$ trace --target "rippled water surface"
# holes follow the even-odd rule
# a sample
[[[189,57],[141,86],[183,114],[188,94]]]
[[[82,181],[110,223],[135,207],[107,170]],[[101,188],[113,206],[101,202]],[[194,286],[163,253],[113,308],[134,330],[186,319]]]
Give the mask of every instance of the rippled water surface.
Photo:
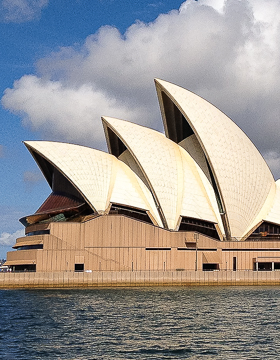
[[[280,287],[198,287],[182,288],[156,288],[69,290],[20,290],[0,291],[0,359],[118,359],[280,359]]]

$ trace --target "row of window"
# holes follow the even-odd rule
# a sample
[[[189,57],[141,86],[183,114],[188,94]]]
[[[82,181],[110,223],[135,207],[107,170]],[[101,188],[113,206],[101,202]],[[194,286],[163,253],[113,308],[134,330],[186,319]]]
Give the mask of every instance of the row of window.
[[[280,226],[278,225],[265,222],[264,222],[256,229],[252,235],[258,234],[262,236],[273,235],[279,235],[280,233]]]

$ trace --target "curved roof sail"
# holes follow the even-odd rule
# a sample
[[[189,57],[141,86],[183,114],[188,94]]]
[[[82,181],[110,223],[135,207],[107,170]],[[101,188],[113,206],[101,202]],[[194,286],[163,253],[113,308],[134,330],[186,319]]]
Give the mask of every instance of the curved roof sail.
[[[109,150],[121,160],[128,164],[148,185],[162,216],[162,221],[167,229],[177,230],[182,216],[187,216],[200,219],[205,218],[209,221],[217,223],[218,221],[197,170],[195,163],[186,151],[157,131],[132,123],[114,118],[104,117],[103,120]],[[114,133],[118,140],[111,134]]]
[[[193,158],[200,159],[199,165],[211,182],[214,189],[224,223],[226,234],[228,239],[232,237],[242,238],[250,226],[252,227],[268,198],[272,203],[276,190],[276,186],[272,175],[267,165],[259,152],[242,130],[223,113],[207,101],[189,91],[165,81],[156,79],[156,86],[167,137],[178,143],[186,149]],[[196,154],[193,153],[193,147],[189,146],[190,142],[196,142]]]
[[[133,171],[126,165],[110,154],[90,148],[82,146],[65,143],[42,141],[27,141],[25,144],[37,162],[47,180],[52,188],[52,181],[51,166],[59,171],[76,189],[82,197],[91,207],[96,212],[100,214],[109,212],[110,203],[117,203],[130,206],[149,211],[158,226],[162,226],[162,224],[149,191],[146,187]]]

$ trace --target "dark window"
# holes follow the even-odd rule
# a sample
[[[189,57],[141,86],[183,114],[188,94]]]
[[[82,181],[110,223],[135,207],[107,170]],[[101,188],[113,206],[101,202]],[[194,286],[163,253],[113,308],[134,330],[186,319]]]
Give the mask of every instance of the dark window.
[[[50,230],[36,230],[38,231],[33,231],[26,234],[26,236],[41,235],[50,234]]]
[[[116,134],[108,127],[107,128],[107,132],[109,140],[109,145],[111,149],[111,153],[117,157],[118,157],[127,149],[126,147]]]
[[[37,244],[35,245],[26,245],[18,247],[17,246],[17,250],[30,250],[39,249],[43,249],[43,244]]]
[[[171,248],[165,247],[167,248],[163,247],[158,247],[160,248],[154,247],[147,247],[146,250],[171,250]]]
[[[219,270],[219,264],[215,263],[212,264],[206,263],[204,264],[203,265],[203,271],[208,271]]]
[[[112,204],[109,214],[112,215],[114,214],[123,215],[139,220],[152,224],[152,222],[146,211],[136,208],[131,207],[127,207],[120,205],[116,204]]]
[[[179,231],[190,231],[197,232],[216,239],[219,240],[219,236],[218,235],[214,224],[210,222],[204,221],[200,219],[196,219],[187,217],[182,217],[181,223],[179,229]]]
[[[192,129],[187,121],[181,112],[168,96],[162,91],[162,97],[166,122],[168,137],[172,140],[177,143],[194,134]]]
[[[280,235],[280,226],[272,223],[267,222],[263,222],[247,239],[249,241],[264,241],[275,240],[279,240],[280,238],[279,233]]]
[[[272,271],[272,262],[258,262],[258,271]]]
[[[84,264],[75,264],[75,272],[83,272],[84,270]]]
[[[28,265],[30,264],[26,265],[28,264],[24,265],[18,265],[12,266],[12,271],[15,272],[36,272],[36,264]]]
[[[237,258],[235,257],[233,257],[233,271],[236,271],[237,269]]]

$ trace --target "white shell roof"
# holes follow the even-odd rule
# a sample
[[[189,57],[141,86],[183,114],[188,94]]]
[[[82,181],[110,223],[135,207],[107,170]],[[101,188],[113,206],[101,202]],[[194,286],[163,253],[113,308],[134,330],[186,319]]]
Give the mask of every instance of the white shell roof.
[[[221,233],[225,234],[219,213],[219,210],[215,198],[215,194],[212,187],[204,173],[191,157],[184,149],[179,147],[181,152],[183,167],[183,182],[182,207],[180,213],[181,216],[196,218],[218,223]]]
[[[165,219],[168,229],[177,229],[181,216],[187,216],[206,220],[217,223],[218,221],[216,216],[217,208],[213,208],[207,194],[200,176],[195,162],[184,149],[157,131],[133,123],[113,118],[103,117],[104,125],[109,127],[121,140],[132,155],[142,172],[154,196],[157,200]],[[119,158],[126,162],[126,157],[121,155]],[[211,194],[214,196],[213,189]]]
[[[110,203],[117,203],[134,207],[145,210],[149,210],[152,215],[159,226],[163,226],[158,214],[151,195],[149,191],[143,183],[129,167],[110,154],[87,147],[66,143],[43,141],[26,141],[25,144],[31,153],[37,152],[59,170],[73,185],[80,193],[90,206],[99,213],[104,213],[108,208]]]
[[[232,237],[242,238],[249,228],[254,226],[258,217],[265,203],[269,208],[268,199],[272,202],[275,196],[276,188],[273,177],[266,163],[258,151],[242,130],[223,113],[207,101],[187,90],[162,80],[156,80],[157,89],[159,96],[159,100],[162,101],[160,94],[162,90],[172,101],[178,108],[187,120],[194,132],[202,148],[211,168],[217,184],[228,219]]]
[[[161,80],[155,80],[164,122],[167,128],[162,92],[175,104],[191,127],[194,133],[177,144],[155,130],[114,118],[102,118],[108,143],[113,142],[119,157],[87,147],[65,143],[42,141],[28,141],[24,143],[32,154],[38,153],[66,177],[94,210],[101,214],[109,212],[110,203],[130,206],[149,211],[156,225],[177,231],[182,216],[194,218],[217,223],[221,234],[229,233],[224,229],[213,186],[216,185],[226,218],[231,236],[243,240],[263,221],[280,224],[280,180],[275,182],[267,165],[258,151],[242,130],[217,108],[198,96],[180,87]],[[120,143],[114,144],[116,134],[127,149],[123,148]],[[171,109],[168,101],[167,112]],[[115,135],[109,133],[109,127]]]

